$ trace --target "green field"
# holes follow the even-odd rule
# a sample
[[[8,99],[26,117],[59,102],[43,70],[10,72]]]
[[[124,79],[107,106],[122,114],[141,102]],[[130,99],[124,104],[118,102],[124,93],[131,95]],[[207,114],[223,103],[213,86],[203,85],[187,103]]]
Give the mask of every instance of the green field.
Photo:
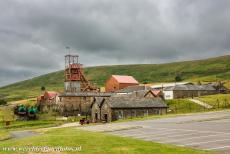
[[[188,113],[192,113],[199,112],[208,111],[208,110],[201,106],[192,102],[187,99],[174,99],[172,100],[166,100],[166,102],[169,108],[169,110],[168,114],[175,114]]]
[[[201,81],[206,82],[210,82],[222,80],[227,81],[226,85],[230,88],[230,55],[214,58],[209,59],[192,61],[178,62],[163,64],[151,64],[129,65],[100,66],[85,68],[84,71],[88,79],[94,84],[100,86],[104,86],[105,81],[110,75],[114,74],[127,75],[131,75],[135,77],[140,83],[151,83],[166,82],[170,82],[174,81],[176,74],[180,74],[184,81],[189,81],[196,82]],[[52,73],[33,78],[29,80],[24,81],[0,88],[0,96],[7,98],[8,101],[25,99],[37,96],[40,94],[40,90],[41,86],[45,86],[47,90],[53,90],[61,92],[63,91],[63,85],[64,75],[63,71],[60,71]]]
[[[230,94],[218,94],[214,95],[202,96],[196,99],[200,99],[198,100],[202,101],[212,106],[217,109],[220,108],[230,108]]]
[[[162,144],[145,141],[138,140],[129,138],[108,135],[101,133],[96,133],[85,131],[79,130],[75,128],[66,128],[62,129],[51,130],[41,135],[22,139],[13,139],[2,142],[0,142],[0,149],[3,147],[31,147],[36,146],[45,147],[43,146],[55,147],[59,146],[66,147],[76,147],[81,146],[81,150],[79,153],[93,154],[103,154],[108,153],[113,154],[122,153],[131,154],[135,153],[148,154],[208,154],[213,152],[197,150],[189,148],[179,147],[172,145]],[[16,153],[13,151],[8,152],[0,150],[0,154],[1,153],[7,154]],[[79,152],[67,152],[70,153],[77,153]],[[56,152],[49,152],[52,153],[58,153]],[[61,153],[67,153],[66,151]]]

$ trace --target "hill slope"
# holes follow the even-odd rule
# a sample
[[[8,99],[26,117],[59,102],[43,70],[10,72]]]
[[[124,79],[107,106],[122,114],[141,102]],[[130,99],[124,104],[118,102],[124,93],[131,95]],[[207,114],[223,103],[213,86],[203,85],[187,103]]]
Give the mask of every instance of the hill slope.
[[[230,55],[220,57],[201,60],[190,61],[178,62],[163,64],[151,64],[129,65],[100,66],[85,68],[84,71],[88,79],[93,83],[99,86],[103,86],[106,80],[111,74],[130,75],[134,76],[139,82],[144,83],[169,82],[174,81],[176,74],[181,74],[182,78],[187,81],[203,81],[230,80]],[[51,73],[13,84],[0,88],[0,95],[5,96],[9,100],[17,100],[35,96],[39,95],[41,86],[45,86],[49,90],[55,90],[61,92],[63,91],[63,86],[64,74],[62,70],[57,72]]]

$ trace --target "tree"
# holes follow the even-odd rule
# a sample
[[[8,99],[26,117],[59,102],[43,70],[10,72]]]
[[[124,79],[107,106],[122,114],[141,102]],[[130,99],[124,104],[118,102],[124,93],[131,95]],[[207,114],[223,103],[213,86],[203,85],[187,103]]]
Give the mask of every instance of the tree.
[[[177,74],[175,78],[176,83],[177,82],[182,81],[182,79],[181,75]]]
[[[46,89],[43,85],[41,88],[42,91],[45,91]]]
[[[3,99],[0,99],[0,105],[6,105],[7,103],[7,101]]]

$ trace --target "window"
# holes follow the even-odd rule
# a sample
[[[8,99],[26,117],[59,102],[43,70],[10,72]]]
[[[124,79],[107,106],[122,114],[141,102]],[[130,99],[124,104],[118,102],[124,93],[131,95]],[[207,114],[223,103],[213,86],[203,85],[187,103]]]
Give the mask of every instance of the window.
[[[136,117],[136,110],[131,110],[131,117]]]
[[[154,114],[159,115],[160,113],[158,109],[154,109],[153,112]]]
[[[144,110],[144,116],[148,116],[148,110]]]
[[[118,119],[123,119],[123,111],[121,110],[119,111],[118,112]]]

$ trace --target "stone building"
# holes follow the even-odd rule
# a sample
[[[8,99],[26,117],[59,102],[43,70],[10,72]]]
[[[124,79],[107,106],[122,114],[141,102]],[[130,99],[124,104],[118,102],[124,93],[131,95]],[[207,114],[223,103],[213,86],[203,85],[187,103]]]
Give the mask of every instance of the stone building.
[[[76,93],[65,93],[59,96],[60,97],[59,110],[60,114],[64,116],[77,116],[78,114],[85,115],[90,115],[92,103],[94,101],[95,97],[100,97],[104,98],[105,97],[110,97],[111,95],[110,93],[106,93],[84,92],[80,92]]]
[[[59,98],[59,94],[57,92],[51,91],[44,91],[44,93],[37,98],[37,103],[39,111],[44,112],[48,112],[50,110],[57,110],[57,104],[58,104],[60,100]]]
[[[100,122],[101,116],[101,105],[104,101],[105,99],[102,97],[95,97],[93,102],[91,106],[91,116],[92,122]]]
[[[167,106],[162,99],[158,98],[151,98],[131,97],[112,97],[108,98],[100,99],[95,99],[92,106],[91,115],[92,121],[95,122],[99,121],[106,122],[110,122],[115,120],[128,118],[145,116],[152,115],[157,115],[166,114],[167,112]]]

